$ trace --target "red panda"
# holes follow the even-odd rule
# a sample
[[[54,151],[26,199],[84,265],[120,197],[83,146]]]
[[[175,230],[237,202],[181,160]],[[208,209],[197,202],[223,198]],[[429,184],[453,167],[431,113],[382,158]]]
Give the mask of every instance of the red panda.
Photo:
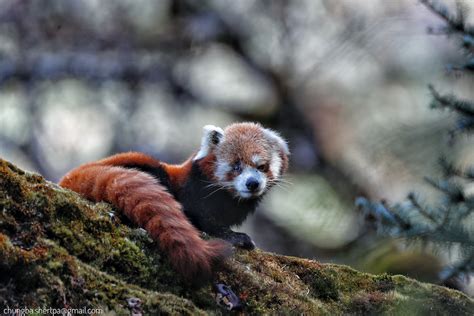
[[[173,165],[162,162],[142,153],[132,152],[118,154],[98,161],[85,164],[67,173],[59,182],[62,187],[70,189],[93,201],[106,201],[116,206],[132,221],[145,229],[167,255],[173,267],[187,279],[207,278],[211,276],[213,265],[230,254],[230,245],[253,250],[255,244],[247,234],[231,231],[230,226],[239,225],[254,211],[262,197],[280,178],[287,168],[289,152],[286,141],[277,133],[254,123],[235,123],[224,129],[210,125],[205,126],[200,149],[182,164]],[[219,239],[207,240],[200,239],[199,229]]]

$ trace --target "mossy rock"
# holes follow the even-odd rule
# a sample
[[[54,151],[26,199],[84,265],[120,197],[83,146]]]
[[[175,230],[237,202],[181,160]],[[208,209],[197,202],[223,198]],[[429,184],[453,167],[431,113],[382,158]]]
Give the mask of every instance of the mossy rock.
[[[137,298],[142,302],[141,309],[144,315],[171,314],[226,314],[227,312],[216,304],[211,284],[198,288],[189,285],[175,274],[154,243],[143,230],[132,226],[109,205],[104,203],[95,204],[85,200],[76,194],[44,180],[41,176],[23,171],[6,161],[0,159],[0,308],[38,308],[100,308],[110,314],[127,315],[132,313],[126,299]],[[215,279],[228,285],[237,293],[244,304],[243,312],[247,314],[303,314],[307,315],[330,314],[437,314],[474,315],[474,301],[461,292],[434,285],[421,283],[401,276],[373,275],[359,272],[345,266],[324,264],[309,260],[256,251],[238,251],[222,268]]]

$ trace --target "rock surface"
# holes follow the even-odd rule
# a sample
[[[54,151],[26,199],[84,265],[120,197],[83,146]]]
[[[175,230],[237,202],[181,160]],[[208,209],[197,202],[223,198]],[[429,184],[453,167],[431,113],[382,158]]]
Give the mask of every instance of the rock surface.
[[[127,315],[138,310],[146,315],[165,314],[222,314],[227,312],[216,304],[214,293],[211,284],[197,289],[188,285],[175,274],[157,248],[144,231],[132,225],[108,204],[88,202],[76,194],[44,180],[41,176],[23,171],[6,161],[0,159],[0,307],[21,308],[64,308],[100,308],[112,314]],[[330,314],[433,314],[469,315],[474,313],[474,301],[461,292],[434,285],[421,283],[401,276],[373,275],[362,273],[345,266],[323,264],[310,260],[277,255],[256,250],[251,252],[239,251],[226,263],[216,279],[230,286],[244,304],[244,314],[303,314],[307,315]],[[138,298],[142,304],[138,309],[130,305]]]

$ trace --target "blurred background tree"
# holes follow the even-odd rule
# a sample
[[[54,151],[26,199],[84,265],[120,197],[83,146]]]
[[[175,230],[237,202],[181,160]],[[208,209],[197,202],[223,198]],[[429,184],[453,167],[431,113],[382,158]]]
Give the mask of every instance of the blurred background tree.
[[[439,271],[435,277],[439,283],[454,285],[459,281],[468,281],[474,270],[474,190],[474,165],[471,156],[460,155],[459,151],[468,146],[472,146],[472,138],[458,139],[465,134],[471,134],[474,130],[474,101],[460,99],[455,94],[442,95],[430,84],[429,89],[433,98],[430,106],[434,109],[448,109],[456,114],[456,121],[454,126],[449,132],[449,140],[450,145],[446,152],[441,154],[439,161],[443,177],[437,180],[431,176],[425,179],[429,184],[442,193],[441,199],[436,203],[426,204],[416,193],[409,193],[407,201],[391,206],[383,201],[379,203],[372,203],[364,198],[359,198],[356,203],[374,220],[375,228],[383,234],[394,237],[402,237],[419,243],[424,249],[429,248],[436,250],[443,249],[454,255],[455,260]],[[456,14],[452,12],[443,3],[427,0],[421,2],[446,22],[446,26],[437,30],[430,30],[437,34],[452,35],[459,41],[466,54],[460,57],[461,61],[454,65],[447,65],[449,71],[464,75],[472,75],[473,67],[472,53],[474,46],[474,29],[467,24],[465,16],[466,8],[458,1]],[[465,161],[459,161],[462,156]]]
[[[373,272],[393,271],[386,266],[407,267],[397,272],[423,278],[415,269],[429,258],[433,263],[427,280],[435,282],[440,268],[454,258],[448,251],[427,254],[417,248],[409,249],[399,240],[380,239],[353,206],[354,197],[363,195],[370,199],[399,200],[414,188],[428,201],[435,201],[439,194],[422,180],[424,174],[433,174],[437,167],[437,153],[449,147],[442,136],[455,119],[427,109],[426,82],[451,90],[464,99],[473,99],[472,80],[466,76],[445,77],[441,71],[445,63],[455,63],[458,57],[458,46],[441,38],[425,34],[428,26],[444,25],[444,21],[414,0],[386,1],[315,0],[277,1],[244,0],[240,1],[134,0],[101,1],[95,0],[5,0],[0,3],[0,155],[55,182],[69,169],[79,164],[121,151],[136,150],[146,152],[166,161],[179,162],[199,146],[201,127],[208,123],[224,126],[233,121],[255,120],[280,131],[289,140],[292,153],[288,187],[272,191],[258,212],[241,229],[250,232],[260,247],[271,251],[349,264]],[[470,147],[464,146],[458,154],[468,160]],[[473,17],[464,9],[466,26]],[[456,2],[446,1],[447,8],[456,8]]]

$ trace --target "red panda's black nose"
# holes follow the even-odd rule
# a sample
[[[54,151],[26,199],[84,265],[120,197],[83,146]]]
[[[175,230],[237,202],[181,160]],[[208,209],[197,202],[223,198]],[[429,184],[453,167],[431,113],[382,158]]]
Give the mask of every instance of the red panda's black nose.
[[[253,192],[257,190],[259,186],[259,181],[256,179],[252,177],[250,177],[246,182],[246,187],[247,187],[249,191]]]

